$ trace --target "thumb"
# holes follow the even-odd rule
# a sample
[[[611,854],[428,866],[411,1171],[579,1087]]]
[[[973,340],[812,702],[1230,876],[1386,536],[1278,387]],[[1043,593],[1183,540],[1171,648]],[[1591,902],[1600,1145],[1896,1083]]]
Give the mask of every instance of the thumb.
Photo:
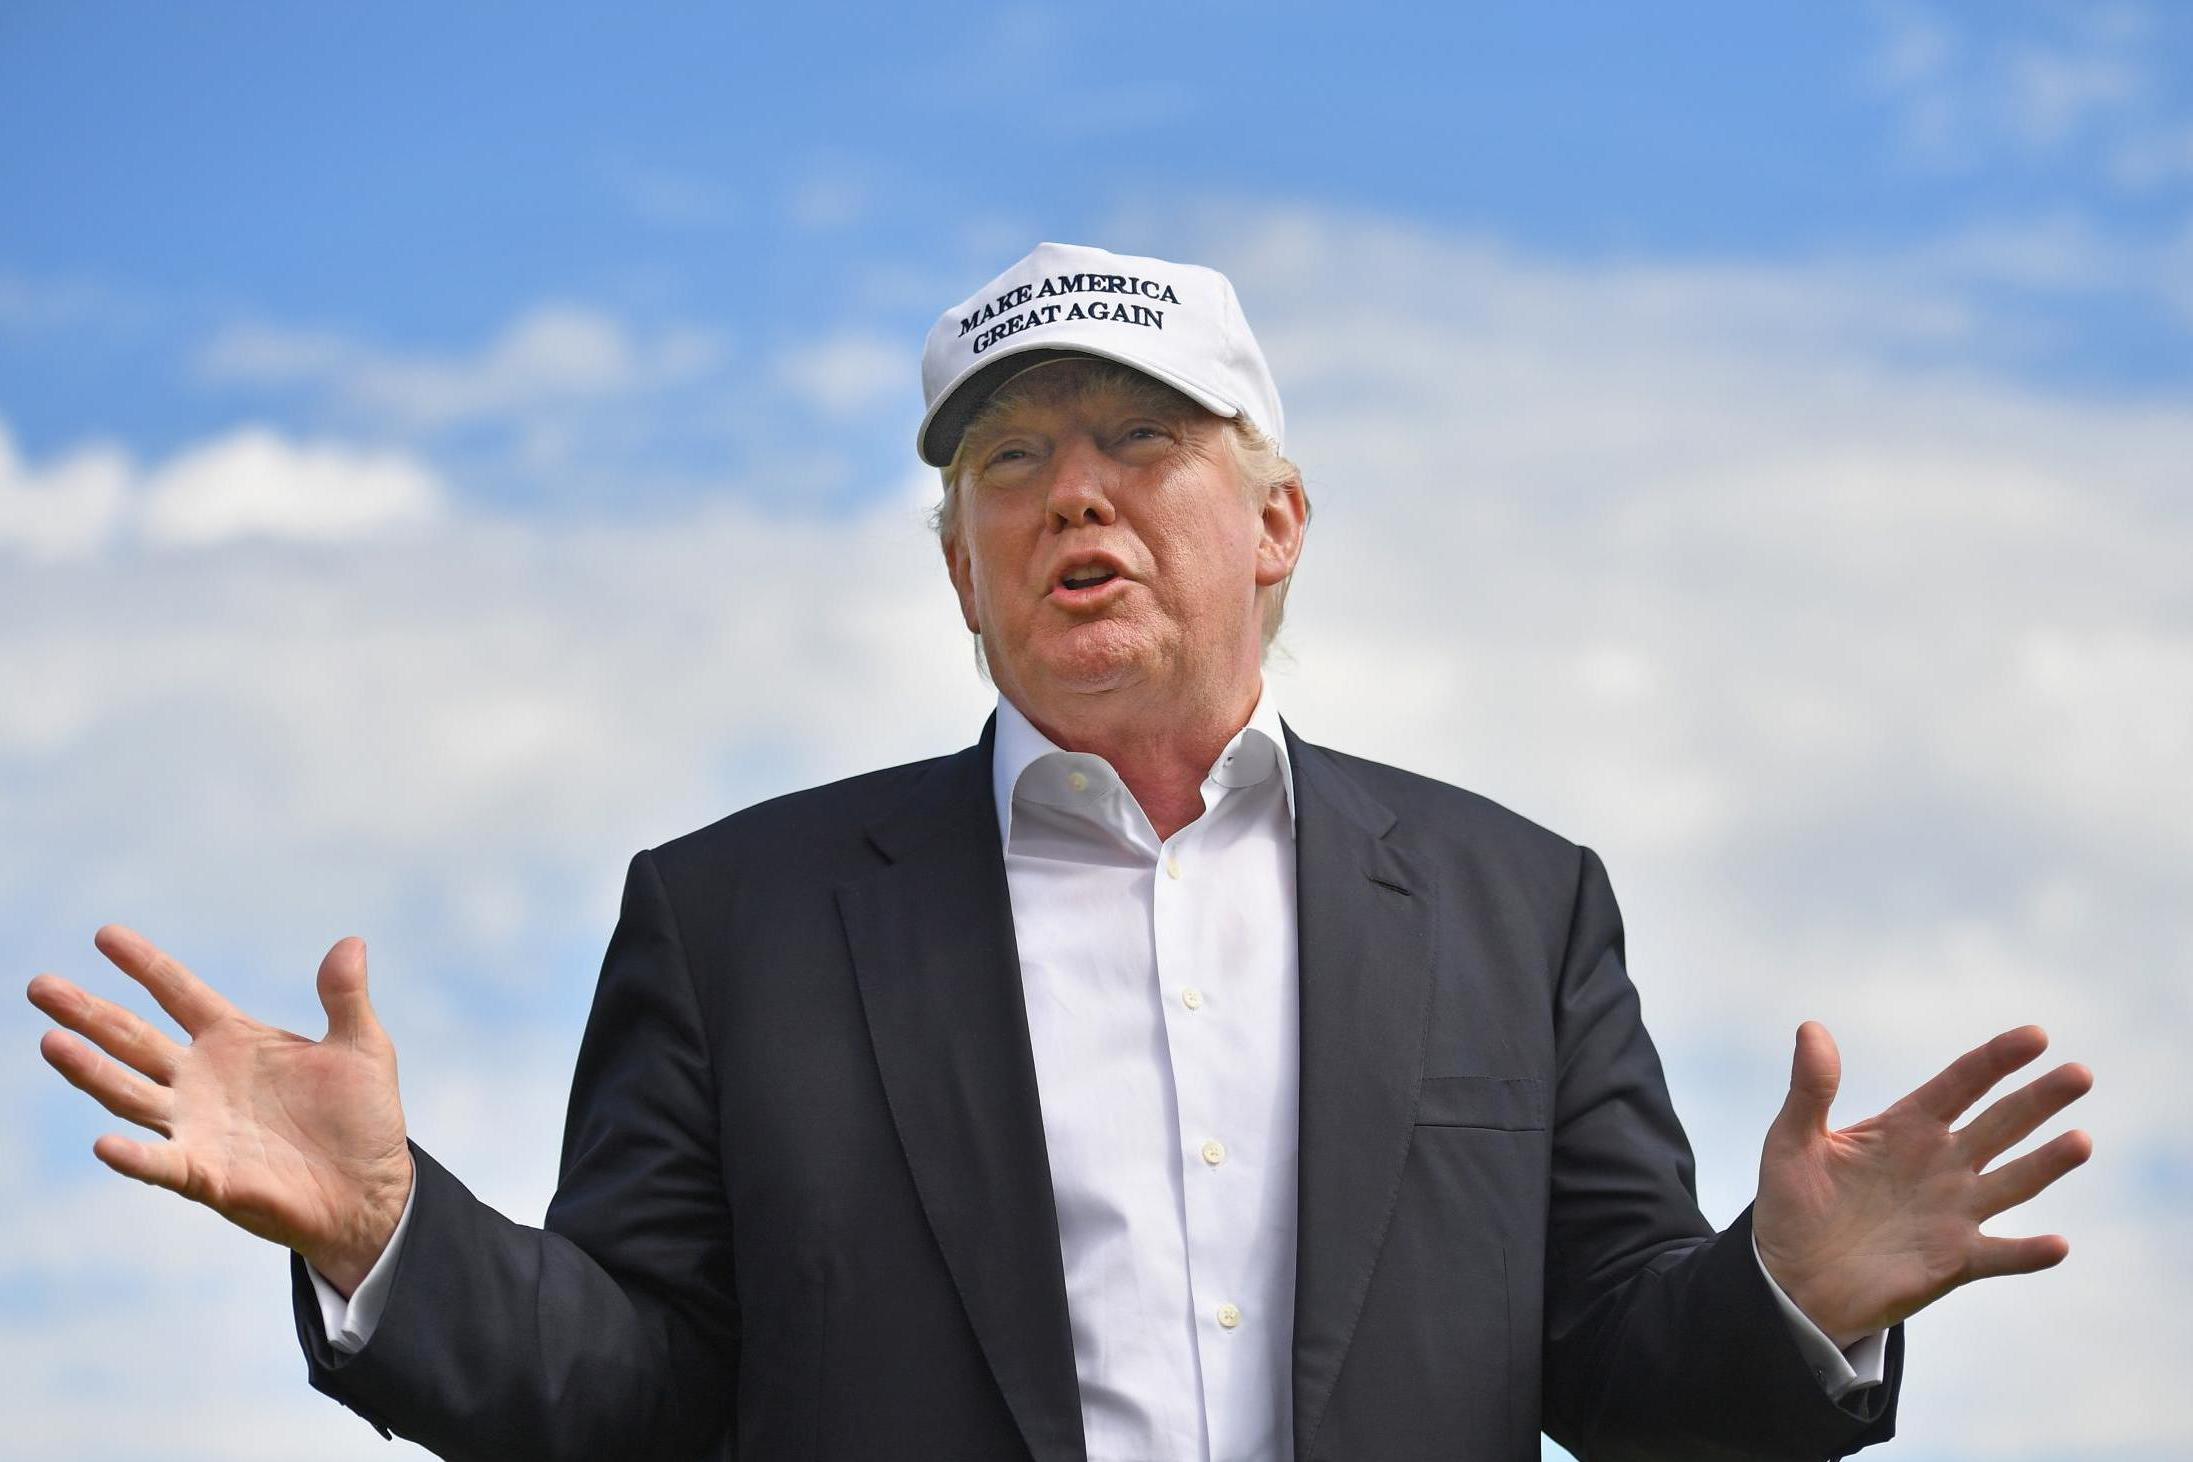
[[[322,960],[317,975],[317,990],[329,1022],[327,1040],[353,1045],[369,1033],[378,1033],[379,1025],[368,998],[366,951],[364,939],[352,935],[337,942]]]
[[[1806,1021],[1797,1029],[1789,1093],[1775,1125],[1791,1136],[1809,1136],[1826,1130],[1831,1107],[1839,1086],[1840,1066],[1839,1050],[1827,1028],[1818,1021]]]

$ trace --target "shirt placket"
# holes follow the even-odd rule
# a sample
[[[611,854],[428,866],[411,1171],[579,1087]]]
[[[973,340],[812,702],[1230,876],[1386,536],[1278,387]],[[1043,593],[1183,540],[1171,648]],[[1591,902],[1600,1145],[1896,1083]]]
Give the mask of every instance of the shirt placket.
[[[1232,1393],[1235,1356],[1246,1328],[1257,1321],[1243,1304],[1238,1246],[1244,1239],[1233,1175],[1225,1084],[1227,993],[1223,972],[1197,965],[1209,943],[1203,936],[1211,899],[1222,896],[1212,863],[1214,813],[1224,790],[1212,786],[1204,816],[1160,846],[1154,880],[1153,919],[1157,974],[1176,1096],[1183,1227],[1200,1375],[1205,1457],[1213,1456],[1213,1435],[1225,1432],[1224,1418],[1213,1415]]]
[[[1145,875],[1159,885],[1167,881],[1164,864],[1167,851],[1146,816],[1107,765],[1096,759],[1062,753],[1053,770],[1059,799],[1054,805],[1084,825],[1087,849],[1106,842],[1131,851],[1153,871]],[[1197,1441],[1193,1454],[1173,1449],[1150,1455],[1191,1456],[1198,1462],[1210,1462],[1211,1455],[1199,1356],[1193,1336],[1182,1333],[1164,1344],[1178,1362],[1163,1369],[1171,1383],[1187,1392],[1142,1396],[1143,1419],[1152,1431],[1147,1444],[1160,1434],[1182,1440],[1192,1433]],[[1162,1000],[1164,924],[1154,897],[1149,907],[1151,949],[1156,967],[1153,985],[1143,986],[1139,1000]],[[1181,1269],[1158,1266],[1168,1301],[1188,1302],[1187,1235],[1178,1210],[1174,1211],[1181,1240]],[[1168,1048],[1162,1073],[1164,1116],[1159,1120],[1177,1123],[1178,1096],[1174,1056]],[[1129,1182],[1124,1167],[1111,1177]],[[1136,1178],[1147,1171],[1138,1165],[1133,1169]],[[1173,1185],[1168,1178],[1160,1191],[1170,1191]]]

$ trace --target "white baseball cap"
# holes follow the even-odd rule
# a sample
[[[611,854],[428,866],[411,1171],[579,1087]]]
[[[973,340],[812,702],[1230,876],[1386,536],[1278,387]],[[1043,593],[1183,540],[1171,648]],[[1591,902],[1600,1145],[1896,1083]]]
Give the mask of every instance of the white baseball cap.
[[[1075,356],[1099,357],[1125,364],[1179,390],[1218,416],[1244,416],[1277,445],[1282,440],[1283,416],[1278,391],[1229,280],[1215,269],[1046,241],[962,302],[943,312],[928,335],[921,367],[926,408],[917,436],[917,452],[930,466],[948,466],[968,422],[983,402],[1016,374],[1048,361]]]

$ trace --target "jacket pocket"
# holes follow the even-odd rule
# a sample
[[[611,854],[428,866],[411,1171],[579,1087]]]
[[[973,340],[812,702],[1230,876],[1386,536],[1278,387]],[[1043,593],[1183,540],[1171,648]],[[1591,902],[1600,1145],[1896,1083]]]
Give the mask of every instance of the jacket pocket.
[[[1420,1081],[1415,1123],[1419,1125],[1522,1131],[1544,1130],[1546,1123],[1546,1083],[1540,1078],[1457,1075],[1424,1077]]]

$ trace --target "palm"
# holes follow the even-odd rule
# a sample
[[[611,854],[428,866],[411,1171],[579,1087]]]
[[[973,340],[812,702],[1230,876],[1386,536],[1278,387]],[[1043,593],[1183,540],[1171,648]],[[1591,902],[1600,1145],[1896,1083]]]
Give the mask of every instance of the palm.
[[[388,1161],[404,1154],[404,1124],[396,1096],[394,1051],[384,1039],[372,1050],[319,1042],[261,1024],[239,1013],[202,1032],[185,1052],[171,1082],[175,1102],[168,1135],[181,1158],[186,1179],[180,1191],[263,1237],[288,1245],[339,1231],[359,1192]]]
[[[2069,1246],[2060,1236],[2002,1240],[1981,1234],[1980,1223],[2031,1197],[2091,1155],[2085,1133],[2067,1132],[2039,1149],[1989,1172],[1986,1165],[2092,1086],[2090,1072],[2068,1063],[2001,1099],[1960,1130],[1950,1124],[2006,1075],[2040,1055],[2047,1038],[2034,1026],[2009,1032],[1968,1054],[1881,1114],[1836,1131],[1825,1122],[1840,1074],[1834,1045],[1824,1028],[1810,1022],[1800,1032],[1790,1098],[1769,1134],[1762,1157],[1754,1230],[1763,1263],[1794,1302],[1839,1345],[1902,1320],[1959,1285],[1991,1275],[2026,1272],[2061,1262]]]
[[[298,1250],[341,1285],[353,1285],[385,1243],[409,1191],[410,1162],[398,1090],[394,1049],[367,1002],[362,943],[344,940],[322,962],[318,988],[331,1020],[328,1036],[319,1042],[256,1022],[140,937],[111,926],[99,935],[100,949],[148,989],[193,1039],[181,1045],[125,1009],[48,975],[33,981],[29,996],[45,1013],[91,1040],[111,1061],[54,1031],[41,1044],[48,1061],[112,1112],[169,1139],[155,1144],[110,1134],[98,1140],[94,1152],[116,1170],[201,1202],[250,1232]]]

